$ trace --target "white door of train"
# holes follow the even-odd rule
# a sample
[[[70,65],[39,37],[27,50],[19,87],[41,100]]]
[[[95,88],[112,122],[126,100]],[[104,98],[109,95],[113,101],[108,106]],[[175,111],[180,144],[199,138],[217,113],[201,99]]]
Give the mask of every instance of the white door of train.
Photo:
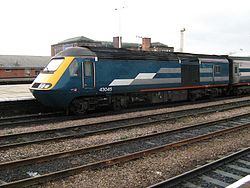
[[[233,63],[233,67],[231,68],[233,68],[232,73],[233,71],[233,84],[239,83],[240,79],[239,67],[239,63],[234,61]]]

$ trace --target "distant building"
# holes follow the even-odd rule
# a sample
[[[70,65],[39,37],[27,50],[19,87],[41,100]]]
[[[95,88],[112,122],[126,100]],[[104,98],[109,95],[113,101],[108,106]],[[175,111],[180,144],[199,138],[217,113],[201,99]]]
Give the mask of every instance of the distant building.
[[[119,37],[113,37],[113,42],[109,41],[96,41],[83,36],[79,36],[81,37],[78,37],[67,39],[56,44],[51,45],[51,56],[53,56],[58,53],[70,47],[80,46],[93,47],[109,47],[109,48],[113,47],[118,48],[119,46]],[[136,43],[122,43],[121,41],[121,47],[124,48],[132,50],[136,50],[153,51],[161,51],[172,52],[174,51],[174,47],[170,47],[166,45],[159,42],[155,42],[151,43],[151,38],[142,38],[142,44]]]
[[[39,73],[48,63],[51,57],[49,56],[30,56],[12,55],[0,55],[0,79],[15,78],[32,78],[36,77]]]

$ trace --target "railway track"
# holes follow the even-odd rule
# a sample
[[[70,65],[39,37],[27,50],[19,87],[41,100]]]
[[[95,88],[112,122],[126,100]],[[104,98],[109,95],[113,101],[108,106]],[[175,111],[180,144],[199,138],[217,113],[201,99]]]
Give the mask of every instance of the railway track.
[[[34,123],[39,122],[39,123],[46,122],[50,121],[61,120],[64,113],[60,112],[51,112],[49,113],[44,113],[32,114],[20,115],[16,116],[4,117],[0,118],[0,129],[1,127],[3,128],[18,127],[16,126],[24,125],[29,126],[30,123]],[[66,118],[63,119],[66,120]],[[67,119],[69,119],[68,117]]]
[[[92,135],[110,132],[112,131],[131,128],[141,127],[149,125],[153,123],[159,123],[177,119],[196,115],[200,115],[215,112],[228,110],[246,106],[250,106],[250,100],[234,103],[229,103],[221,105],[216,105],[208,107],[198,108],[185,110],[181,110],[173,112],[157,114],[140,117],[131,118],[120,120],[116,120],[100,123],[73,126],[46,130],[21,133],[4,135],[0,136],[0,149],[8,149],[14,147],[27,145],[29,144],[42,143],[50,141],[57,141],[65,139],[80,138]]]
[[[100,111],[91,112],[87,114],[79,116],[73,116],[65,115],[65,112],[59,111],[50,112],[46,113],[41,112],[34,114],[29,114],[31,113],[21,115],[11,114],[10,115],[5,117],[4,114],[0,119],[0,129],[3,128],[15,128],[20,126],[25,127],[23,126],[28,127],[31,123],[34,124],[38,124],[52,122],[59,122],[71,120],[77,120],[87,118],[100,117],[102,116],[113,115],[132,112],[136,111],[151,110],[159,109],[169,107],[175,107],[187,104],[191,104],[186,102],[180,102],[182,103],[168,104],[161,105],[155,106],[139,107],[133,106],[134,108],[122,110],[117,112],[110,111],[106,112]],[[12,108],[15,103],[20,103],[20,102],[16,100],[14,104],[12,101],[10,107],[4,105],[0,103],[0,111],[5,111],[7,107],[8,108]],[[15,108],[20,108],[17,106],[23,105],[29,105],[30,101],[26,101],[29,103],[25,104],[27,103],[25,101],[21,101],[21,104],[17,104]],[[190,103],[192,104],[203,103],[207,101],[199,101],[201,102]],[[1,109],[1,105],[6,107],[3,108],[5,109]]]
[[[0,103],[0,115],[1,119],[5,117],[14,116],[18,116],[26,114],[43,113],[55,112],[57,110],[51,109],[49,109],[42,105],[36,100],[35,99],[31,99],[32,100],[9,101],[1,102]]]
[[[250,127],[250,115],[241,115],[233,118],[199,124],[174,130],[139,137],[90,147],[42,156],[3,163],[0,164],[0,179],[2,183],[1,187],[19,187],[31,185],[54,179],[79,173],[84,170],[108,166],[119,163],[135,159],[161,151],[193,143],[232,132],[238,130]]]
[[[52,110],[50,111],[45,109],[45,107],[40,105],[36,100],[18,101],[14,101],[4,102],[0,103],[0,111],[2,112],[0,115],[0,130],[2,127],[6,128],[13,128],[21,126],[24,127],[30,126],[30,123],[35,124],[41,124],[41,122],[54,122],[72,120],[76,120],[85,118],[98,117],[110,115],[114,115],[124,113],[129,113],[137,111],[149,110],[153,110],[158,109],[169,107],[176,107],[186,105],[198,104],[218,101],[230,99],[235,99],[232,97],[226,97],[222,99],[221,98],[209,100],[204,100],[192,102],[184,102],[169,104],[164,104],[155,106],[139,107],[135,106],[131,106],[131,108],[127,109],[117,112],[110,111],[102,112],[104,111],[91,112],[85,115],[79,116],[65,116],[64,112],[56,110]],[[244,100],[245,97],[240,97],[236,99],[242,99],[248,103],[249,99]],[[18,115],[17,111],[21,108],[22,113]],[[30,106],[28,109],[22,107]],[[15,109],[13,114],[13,110],[9,109]],[[57,117],[59,113],[60,117]],[[238,101],[239,103],[243,101]],[[236,101],[231,103],[237,102]],[[48,115],[46,115],[49,114],[49,118]],[[55,116],[52,115],[55,114]]]
[[[165,187],[172,188],[170,187],[179,188],[211,188],[218,187],[216,188],[226,187],[234,183],[238,180],[250,174],[250,147],[234,153],[230,155],[200,167],[177,176],[161,182],[151,186],[148,188],[167,188]]]

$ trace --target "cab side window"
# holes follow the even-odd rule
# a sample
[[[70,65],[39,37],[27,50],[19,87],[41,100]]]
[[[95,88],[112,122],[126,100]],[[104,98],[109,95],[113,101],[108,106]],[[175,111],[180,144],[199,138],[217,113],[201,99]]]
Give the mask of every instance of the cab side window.
[[[77,77],[79,74],[79,66],[77,60],[76,59],[70,64],[69,68],[69,72],[71,77]]]
[[[89,77],[92,76],[92,62],[90,61],[85,61],[84,68],[84,72],[85,76],[88,76],[86,77],[90,76]]]

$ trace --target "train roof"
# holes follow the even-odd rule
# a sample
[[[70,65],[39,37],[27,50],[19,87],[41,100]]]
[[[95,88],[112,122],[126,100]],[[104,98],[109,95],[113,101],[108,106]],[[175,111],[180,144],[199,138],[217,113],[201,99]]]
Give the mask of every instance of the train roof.
[[[250,61],[250,57],[243,57],[233,56],[228,57],[234,60],[239,60],[246,61]]]
[[[176,61],[183,60],[194,60],[205,59],[208,61],[214,59],[219,59],[223,60],[227,58],[220,56],[215,55],[195,54],[188,53],[172,52],[166,52],[144,51],[138,51],[125,49],[113,48],[88,47],[73,47],[65,50],[57,54],[56,57],[73,56],[83,56],[98,57],[98,59],[108,59],[129,60],[157,60],[161,61],[168,60],[178,60]]]
[[[89,48],[83,47],[72,47],[74,48],[69,48],[57,54],[56,57],[65,56],[87,56],[98,57],[98,59],[106,59],[135,60],[178,60],[178,57],[172,53],[173,54],[167,53],[156,53],[141,51],[135,51],[124,49],[112,48],[108,48],[88,47]]]

